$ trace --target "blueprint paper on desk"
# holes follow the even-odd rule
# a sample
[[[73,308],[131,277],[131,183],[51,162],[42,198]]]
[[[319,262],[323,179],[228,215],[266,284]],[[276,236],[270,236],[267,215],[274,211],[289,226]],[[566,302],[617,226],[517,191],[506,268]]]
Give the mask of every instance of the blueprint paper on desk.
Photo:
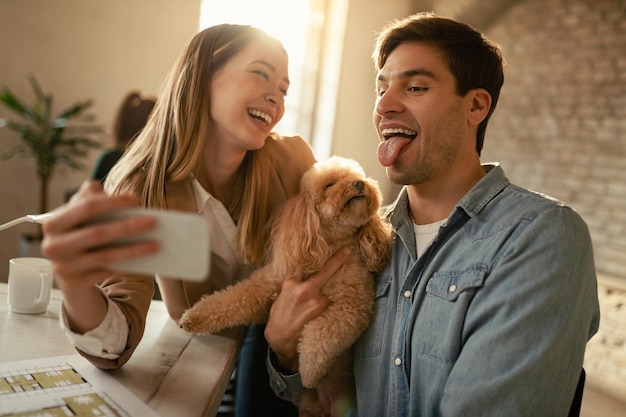
[[[160,417],[156,413],[125,387],[104,371],[97,369],[81,356],[77,354],[30,360],[0,363],[0,417],[33,417],[62,415],[67,416],[85,416]]]

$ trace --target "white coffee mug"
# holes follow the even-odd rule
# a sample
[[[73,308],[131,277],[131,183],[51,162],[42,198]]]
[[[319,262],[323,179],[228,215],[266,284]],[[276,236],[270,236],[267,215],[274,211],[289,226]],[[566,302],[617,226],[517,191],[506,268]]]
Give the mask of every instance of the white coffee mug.
[[[29,257],[20,257],[9,260],[8,295],[7,299],[10,311],[15,313],[26,314],[37,314],[44,313],[49,305],[50,297],[53,281],[53,269],[51,261],[45,258]]]

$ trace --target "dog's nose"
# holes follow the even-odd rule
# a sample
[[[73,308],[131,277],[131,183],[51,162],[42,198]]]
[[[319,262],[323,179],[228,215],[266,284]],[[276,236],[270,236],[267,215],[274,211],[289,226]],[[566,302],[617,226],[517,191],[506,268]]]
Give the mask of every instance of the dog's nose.
[[[355,181],[354,180],[353,185],[358,191],[359,192],[363,192],[365,187],[364,182],[359,180],[360,181]]]

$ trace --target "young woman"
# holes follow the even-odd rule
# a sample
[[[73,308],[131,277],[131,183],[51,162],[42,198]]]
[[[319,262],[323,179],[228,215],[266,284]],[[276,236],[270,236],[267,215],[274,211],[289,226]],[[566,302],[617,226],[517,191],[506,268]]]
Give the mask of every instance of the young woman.
[[[118,248],[97,248],[108,242],[150,229],[155,221],[143,216],[92,226],[81,225],[86,219],[109,211],[136,206],[198,212],[210,222],[212,232],[211,275],[202,283],[191,283],[168,277],[157,277],[162,297],[172,318],[176,320],[203,295],[244,278],[263,261],[267,244],[266,225],[271,215],[284,201],[298,192],[300,177],[314,162],[313,152],[301,137],[280,137],[272,131],[284,113],[285,96],[289,87],[287,55],[280,42],[258,29],[247,26],[225,24],[205,29],[193,38],[168,75],[148,123],[107,177],[103,191],[97,182],[87,182],[58,215],[44,225],[43,253],[54,262],[57,283],[64,296],[64,321],[66,330],[80,353],[100,368],[119,368],[129,359],[142,337],[147,312],[154,289],[152,277],[113,273],[107,265],[158,251],[155,243],[140,243]],[[253,328],[242,351],[237,380],[248,384],[264,404],[270,396],[279,401],[269,389],[265,365],[266,347],[262,329]],[[258,415],[286,415],[281,411],[251,401],[249,393],[239,384],[237,398]],[[251,369],[261,370],[261,376],[248,375]],[[297,409],[283,402],[293,414]],[[249,352],[258,352],[258,359]]]

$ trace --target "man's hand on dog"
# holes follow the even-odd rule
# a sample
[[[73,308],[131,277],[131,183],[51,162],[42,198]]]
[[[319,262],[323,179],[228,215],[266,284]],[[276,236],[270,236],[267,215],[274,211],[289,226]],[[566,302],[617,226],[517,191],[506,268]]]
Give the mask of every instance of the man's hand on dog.
[[[350,257],[352,251],[348,248],[344,248],[333,255],[321,270],[307,277],[293,276],[286,279],[283,284],[281,292],[271,307],[268,320],[265,329],[265,338],[276,357],[278,369],[285,374],[295,374],[298,370],[298,360],[297,345],[303,328],[306,323],[322,314],[328,304],[329,300],[321,294],[320,290],[326,283]]]

